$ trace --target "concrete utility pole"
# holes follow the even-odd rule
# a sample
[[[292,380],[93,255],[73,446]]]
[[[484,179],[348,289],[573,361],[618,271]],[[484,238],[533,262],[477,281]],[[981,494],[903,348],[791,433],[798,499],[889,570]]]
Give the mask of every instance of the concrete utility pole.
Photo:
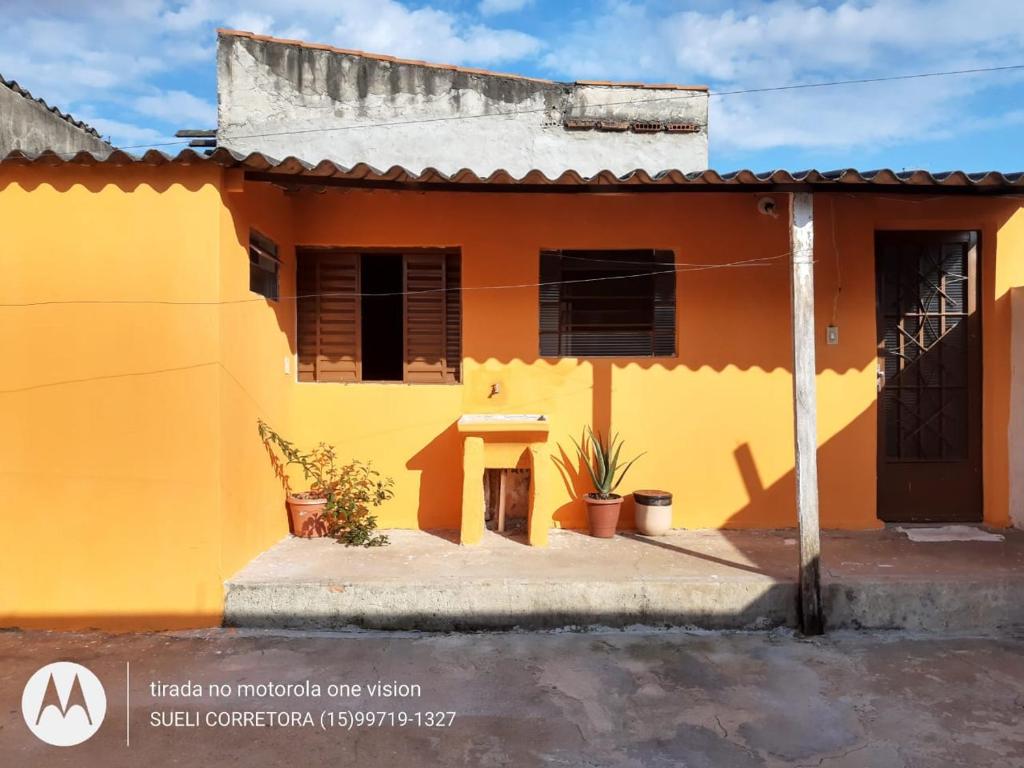
[[[792,193],[790,197],[791,253],[791,298],[793,349],[793,383],[796,497],[799,529],[799,618],[801,630],[805,635],[817,635],[824,632],[820,584],[820,539],[817,456],[816,382],[813,265],[814,222],[812,193]]]

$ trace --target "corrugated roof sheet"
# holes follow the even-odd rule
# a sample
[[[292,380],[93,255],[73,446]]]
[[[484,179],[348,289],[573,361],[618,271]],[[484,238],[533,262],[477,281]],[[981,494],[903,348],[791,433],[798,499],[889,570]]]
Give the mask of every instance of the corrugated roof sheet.
[[[0,73],[0,83],[17,94],[29,100],[34,101],[39,104],[48,111],[65,121],[86,132],[98,138],[101,138],[97,130],[83,121],[78,120],[68,113],[63,112],[58,108],[54,106],[48,105],[44,99],[35,97],[26,89],[19,85],[17,81],[5,79]]]
[[[154,166],[210,164],[232,169],[239,169],[262,180],[286,182],[291,179],[301,179],[307,182],[344,183],[355,186],[475,187],[487,186],[623,188],[644,187],[765,187],[788,186],[901,188],[905,187],[1019,193],[1024,189],[1024,172],[987,171],[972,173],[962,171],[930,172],[922,170],[896,171],[889,169],[862,171],[854,169],[756,172],[745,170],[724,173],[713,170],[690,172],[671,170],[652,173],[640,169],[621,175],[605,170],[587,177],[575,171],[567,171],[552,179],[536,169],[518,177],[502,169],[483,177],[468,169],[449,174],[430,168],[417,173],[396,165],[384,171],[362,163],[347,168],[327,159],[314,164],[292,157],[279,160],[259,153],[241,154],[222,147],[207,155],[187,149],[174,156],[151,149],[138,157],[117,149],[104,154],[83,151],[70,155],[51,152],[27,153],[17,150],[0,159],[0,165]]]

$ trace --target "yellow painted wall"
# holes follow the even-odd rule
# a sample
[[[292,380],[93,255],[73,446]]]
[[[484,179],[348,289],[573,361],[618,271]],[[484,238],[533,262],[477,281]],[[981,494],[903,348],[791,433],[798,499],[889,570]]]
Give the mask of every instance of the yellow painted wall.
[[[219,300],[219,174],[213,169],[178,169],[157,175],[143,167],[102,171],[67,167],[43,170],[4,168],[0,180],[0,304],[83,300],[105,302],[0,308],[0,497],[0,542],[0,626],[179,626],[216,622],[222,603],[220,559],[220,319],[217,304],[178,306],[138,302]]]
[[[0,564],[0,626],[143,628],[207,626],[221,621],[224,579],[288,532],[280,486],[267,470],[266,457],[255,431],[257,417],[284,422],[290,379],[282,371],[291,349],[272,305],[248,291],[247,229],[252,225],[279,241],[287,268],[281,291],[292,294],[291,216],[283,194],[267,186],[251,187],[246,195],[223,192],[221,172],[215,168],[64,169],[4,169],[0,179],[2,230],[0,303],[81,302],[0,308],[0,355],[11,364],[0,367],[0,509],[0,538],[5,545]]]
[[[568,439],[588,423],[621,431],[629,449],[649,452],[635,466],[622,489],[658,487],[675,493],[675,523],[682,527],[778,527],[794,525],[788,264],[785,257],[754,268],[684,270],[678,277],[678,357],[652,360],[539,360],[537,289],[487,290],[489,285],[537,283],[541,248],[667,248],[684,264],[723,264],[785,254],[789,248],[785,196],[778,196],[779,218],[758,215],[752,195],[698,194],[578,196],[335,191],[298,197],[295,206],[296,244],[371,247],[455,246],[462,250],[464,296],[464,384],[457,386],[302,384],[296,391],[292,423],[301,441],[329,440],[348,453],[371,457],[398,480],[397,495],[380,519],[386,524],[414,527],[458,526],[460,441],[453,424],[462,412],[543,412],[551,418],[545,491],[537,504],[550,511],[556,526],[583,527],[586,515],[577,493],[587,490]],[[875,229],[978,229],[982,232],[984,271],[985,410],[987,423],[985,521],[1006,524],[1006,444],[1009,321],[1005,308],[1007,287],[1024,282],[1019,253],[1024,237],[1008,220],[1020,221],[1019,201],[863,197],[847,194],[819,194],[816,199],[816,288],[818,343],[821,520],[829,528],[877,528],[875,489],[876,467],[874,241]],[[839,324],[841,344],[824,345],[825,325]],[[316,414],[344,411],[344,419],[323,421]],[[624,525],[631,525],[632,510],[626,501]],[[501,395],[488,397],[493,383],[501,384]],[[570,473],[556,465],[568,457]]]
[[[461,493],[460,442],[454,424],[462,412],[542,412],[551,418],[545,494],[536,501],[562,527],[583,527],[586,513],[574,494],[584,488],[577,469],[566,478],[555,463],[562,447],[572,459],[570,438],[588,423],[621,431],[628,449],[648,451],[622,488],[659,486],[675,492],[678,523],[692,527],[790,524],[789,503],[766,504],[764,491],[792,468],[787,274],[784,257],[763,268],[686,272],[679,277],[679,358],[653,360],[538,360],[537,289],[483,290],[488,285],[537,283],[541,248],[663,248],[675,250],[679,262],[720,263],[783,254],[789,249],[786,223],[757,215],[748,195],[546,196],[336,192],[297,199],[295,229],[299,245],[396,246],[456,246],[462,251],[464,384],[457,386],[299,384],[292,419],[304,443],[321,437],[349,452],[370,456],[398,480],[397,492],[382,521],[403,526],[458,526]],[[314,414],[345,407],[346,418],[331,423],[316,419]],[[759,458],[751,476],[735,457],[738,452]],[[501,383],[502,395],[488,398],[492,383]]]
[[[486,286],[538,282],[538,251],[544,248],[665,248],[682,263],[717,264],[786,254],[789,248],[784,196],[778,220],[756,214],[753,196],[740,194],[548,195],[334,191],[288,195],[268,185],[249,183],[236,192],[216,168],[6,168],[0,169],[0,304],[77,300],[103,303],[0,307],[0,421],[5,427],[0,446],[0,625],[166,627],[210,624],[220,619],[223,580],[287,532],[282,494],[255,431],[260,416],[298,443],[333,442],[343,456],[369,459],[397,480],[395,499],[380,510],[382,526],[457,527],[462,502],[462,440],[454,424],[464,412],[543,412],[551,418],[551,433],[534,458],[541,471],[534,505],[561,527],[582,527],[585,517],[569,437],[588,423],[621,431],[629,451],[647,450],[620,490],[657,486],[675,493],[676,524],[687,527],[774,527],[794,524],[788,271],[784,256],[762,267],[684,271],[678,277],[678,358],[650,360],[538,360],[536,288],[493,290]],[[1009,287],[1024,284],[1024,218],[1017,201],[874,198],[818,194],[816,251],[821,512],[825,527],[875,528],[875,370],[873,231],[885,228],[978,229],[982,231],[986,521],[1007,523],[1007,425],[1009,398]],[[268,302],[248,292],[247,232],[253,226],[279,243],[284,264],[280,293],[293,296],[295,246],[456,246],[463,252],[465,383],[461,385],[317,384],[295,382],[293,301]],[[842,343],[825,347],[824,330],[834,308]],[[569,460],[569,474],[557,465],[563,448]]]
[[[271,302],[249,291],[248,235],[251,227],[277,242],[282,265],[279,291],[284,296],[294,296],[294,252],[289,201],[280,190],[266,185],[249,185],[244,192],[224,192],[220,216],[221,234],[219,272],[221,287],[220,327],[221,361],[219,388],[220,395],[222,536],[221,569],[226,578],[237,571],[257,553],[288,534],[281,486],[269,468],[268,457],[255,429],[259,417],[273,424],[289,423],[288,394],[294,386],[294,366],[285,374],[285,360],[291,360],[292,353],[285,330],[295,321],[292,302]]]

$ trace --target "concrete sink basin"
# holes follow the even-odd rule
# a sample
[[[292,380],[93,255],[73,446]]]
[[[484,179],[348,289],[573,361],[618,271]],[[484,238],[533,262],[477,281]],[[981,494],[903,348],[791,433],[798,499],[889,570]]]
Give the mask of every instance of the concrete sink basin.
[[[460,432],[478,433],[485,432],[548,432],[549,422],[546,416],[542,414],[463,414],[458,421],[458,428]]]

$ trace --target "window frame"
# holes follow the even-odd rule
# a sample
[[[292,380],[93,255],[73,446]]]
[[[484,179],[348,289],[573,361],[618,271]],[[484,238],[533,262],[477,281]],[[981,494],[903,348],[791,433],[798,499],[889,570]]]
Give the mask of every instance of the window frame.
[[[357,304],[355,324],[355,355],[356,379],[349,381],[327,381],[316,379],[301,378],[301,361],[298,347],[300,300],[295,301],[294,319],[297,344],[294,356],[296,364],[296,382],[302,384],[331,384],[354,385],[371,384],[401,386],[435,385],[454,386],[463,384],[463,321],[464,309],[462,275],[462,250],[460,246],[414,247],[407,248],[306,245],[296,247],[296,285],[299,285],[299,270],[304,257],[338,254],[351,256],[355,259],[357,274],[357,293],[362,293],[361,270],[361,261],[364,256],[385,255],[402,255],[402,289],[404,294],[407,275],[407,256],[435,255],[447,259],[456,258],[458,266],[457,316],[455,322],[454,340],[458,347],[458,359],[453,367],[445,356],[446,369],[454,369],[451,380],[429,381],[409,380],[407,353],[408,321],[405,305],[407,299],[403,296],[403,320],[402,379],[362,379],[362,316],[361,295]],[[447,342],[452,336],[449,324],[449,316],[446,311],[442,336]]]
[[[678,358],[678,268],[659,268],[660,263],[676,264],[676,255],[673,249],[632,247],[632,248],[541,249],[539,256],[538,327],[538,356],[542,359],[633,359],[640,360],[673,359]],[[562,265],[567,257],[593,258],[596,264],[588,272],[598,272],[603,259],[614,263],[616,255],[623,259],[618,269],[606,268],[610,274],[623,271],[622,266],[630,264],[630,254],[638,261],[641,254],[649,254],[651,281],[649,303],[644,308],[650,312],[650,328],[645,331],[651,335],[650,353],[599,351],[572,352],[573,333],[580,337],[575,341],[580,342],[589,336],[592,343],[603,333],[611,335],[615,323],[608,323],[609,329],[596,329],[590,332],[573,331],[573,322],[566,322],[565,281],[571,281]],[[632,274],[644,274],[643,265],[638,263]],[[605,339],[604,344],[614,348],[615,343]]]
[[[275,241],[254,228],[250,228],[248,248],[249,260],[249,291],[261,296],[270,301],[276,302],[280,300],[280,276],[282,263],[278,254],[279,250]],[[254,269],[263,275],[272,277],[273,288],[270,295],[253,286]],[[274,265],[272,270],[267,269],[263,264],[264,259]]]

